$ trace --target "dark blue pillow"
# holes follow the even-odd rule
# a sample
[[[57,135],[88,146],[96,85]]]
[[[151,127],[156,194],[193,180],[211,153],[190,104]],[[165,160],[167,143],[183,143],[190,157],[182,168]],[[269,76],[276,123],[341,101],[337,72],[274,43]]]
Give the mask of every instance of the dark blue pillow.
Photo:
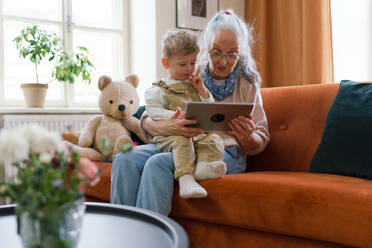
[[[132,141],[135,142],[136,142],[140,145],[144,144],[144,143],[134,132],[130,131]],[[145,110],[145,106],[143,105],[139,107],[137,111],[133,116],[137,118],[138,119],[140,119],[142,115]]]
[[[328,113],[325,128],[319,145],[310,165],[310,172],[329,173],[372,179],[372,84],[368,83],[359,83],[348,80],[341,81],[339,90]]]

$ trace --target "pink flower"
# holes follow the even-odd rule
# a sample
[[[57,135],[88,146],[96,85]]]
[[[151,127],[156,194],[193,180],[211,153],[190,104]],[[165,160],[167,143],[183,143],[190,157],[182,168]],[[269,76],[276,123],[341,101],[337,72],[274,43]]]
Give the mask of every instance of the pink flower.
[[[79,177],[83,177],[84,174],[87,178],[87,183],[91,186],[93,186],[97,184],[100,179],[97,176],[98,172],[98,168],[96,166],[92,161],[87,158],[80,158],[79,163],[80,163],[80,167],[82,171],[77,174]],[[85,185],[82,185],[80,189],[83,193],[85,190]]]

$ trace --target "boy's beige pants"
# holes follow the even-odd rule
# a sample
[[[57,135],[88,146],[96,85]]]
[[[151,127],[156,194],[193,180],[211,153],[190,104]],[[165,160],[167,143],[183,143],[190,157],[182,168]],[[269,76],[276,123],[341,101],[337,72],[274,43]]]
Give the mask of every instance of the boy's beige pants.
[[[192,138],[190,138],[183,136],[158,136],[154,137],[153,141],[162,152],[173,152],[173,155],[175,167],[175,178],[177,181],[179,177],[185,174],[194,174],[195,165],[200,162],[206,162],[223,161],[224,155],[224,149],[223,140],[216,134],[212,133],[210,134],[202,134]]]

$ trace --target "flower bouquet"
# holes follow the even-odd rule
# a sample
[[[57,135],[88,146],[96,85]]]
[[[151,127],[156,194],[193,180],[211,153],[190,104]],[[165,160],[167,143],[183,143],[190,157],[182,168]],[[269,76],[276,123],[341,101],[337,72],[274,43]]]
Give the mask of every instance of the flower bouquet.
[[[85,208],[84,201],[84,195],[89,187],[98,182],[99,171],[93,162],[86,158],[80,158],[79,154],[73,151],[62,143],[60,135],[35,125],[29,125],[10,130],[3,130],[0,134],[0,161],[11,164],[17,168],[17,175],[12,182],[0,182],[0,197],[8,197],[16,204],[17,228],[18,233],[21,237],[23,246],[32,248],[53,247],[76,247],[78,240]]]

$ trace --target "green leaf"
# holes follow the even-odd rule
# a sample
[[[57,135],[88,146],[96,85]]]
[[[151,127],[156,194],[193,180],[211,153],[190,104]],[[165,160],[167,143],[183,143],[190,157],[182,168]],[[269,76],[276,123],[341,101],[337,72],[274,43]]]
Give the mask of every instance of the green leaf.
[[[131,151],[133,148],[132,144],[128,143],[123,145],[120,147],[120,152],[125,153]]]
[[[88,52],[88,49],[86,47],[78,46],[78,49],[85,52]]]
[[[29,53],[30,52],[26,49],[28,48],[26,48],[22,50],[21,51],[23,58],[25,58]]]
[[[109,141],[107,137],[105,137],[101,139],[101,143],[103,147],[104,148],[108,147],[109,143]]]

